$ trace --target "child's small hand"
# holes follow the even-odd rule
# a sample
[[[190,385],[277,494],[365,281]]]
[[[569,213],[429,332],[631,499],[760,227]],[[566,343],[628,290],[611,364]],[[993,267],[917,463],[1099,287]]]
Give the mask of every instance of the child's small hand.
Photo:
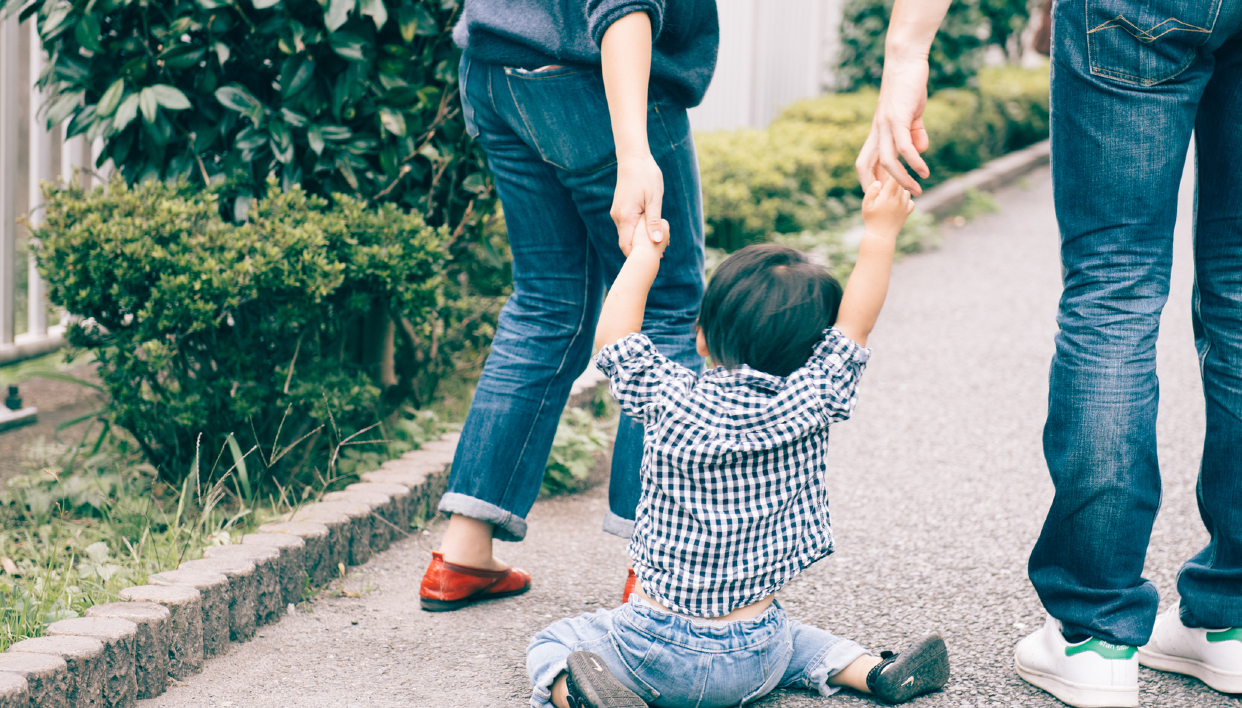
[[[627,257],[640,253],[653,253],[657,258],[661,258],[668,244],[670,229],[669,221],[661,220],[660,224],[659,241],[654,241],[650,233],[645,219],[640,219],[636,226],[631,243],[631,247]]]
[[[894,239],[904,224],[907,217],[913,210],[914,204],[908,191],[905,190],[890,176],[882,185],[879,181],[875,181],[867,188],[862,210],[865,229],[870,233]]]

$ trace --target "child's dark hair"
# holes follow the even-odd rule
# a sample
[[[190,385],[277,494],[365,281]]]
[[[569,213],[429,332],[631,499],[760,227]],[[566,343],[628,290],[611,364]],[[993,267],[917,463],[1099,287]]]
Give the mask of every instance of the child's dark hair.
[[[835,323],[843,292],[840,285],[823,267],[809,261],[805,255],[791,248],[773,244],[748,246],[733,254],[716,269],[702,301],[698,321],[714,364],[732,369],[744,364],[769,374],[785,377],[806,363],[824,331]]]

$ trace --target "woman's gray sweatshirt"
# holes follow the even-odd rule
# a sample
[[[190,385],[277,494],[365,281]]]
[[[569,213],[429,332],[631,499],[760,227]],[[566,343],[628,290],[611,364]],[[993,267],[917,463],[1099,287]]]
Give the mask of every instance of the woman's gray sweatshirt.
[[[718,18],[715,0],[466,0],[463,15],[453,31],[454,41],[474,60],[528,69],[554,64],[600,66],[599,44],[605,32],[615,21],[632,12],[645,11],[651,19],[653,38],[651,80],[673,100],[689,108],[702,100],[715,67],[719,42]]]

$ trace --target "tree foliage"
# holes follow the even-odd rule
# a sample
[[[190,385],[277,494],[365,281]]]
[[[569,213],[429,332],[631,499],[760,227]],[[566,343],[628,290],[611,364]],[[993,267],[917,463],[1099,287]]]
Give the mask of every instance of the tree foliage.
[[[966,0],[952,3],[931,47],[929,57],[929,91],[971,86],[982,62],[984,46],[989,43],[998,43],[1005,50],[1010,36],[1024,29],[1028,16],[1025,0]],[[838,91],[851,91],[866,87],[879,88],[882,76],[886,34],[894,0],[849,0],[845,5],[840,33],[841,47],[836,74]]]

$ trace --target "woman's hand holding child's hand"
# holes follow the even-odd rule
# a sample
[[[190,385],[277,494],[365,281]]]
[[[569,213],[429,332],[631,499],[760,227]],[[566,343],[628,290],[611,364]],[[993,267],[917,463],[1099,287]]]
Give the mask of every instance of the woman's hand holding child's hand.
[[[890,177],[883,183],[875,181],[867,188],[862,209],[865,230],[883,238],[895,238],[904,224],[908,215],[913,211],[914,205],[909,193],[900,186],[894,178]]]
[[[635,226],[631,242],[631,248],[627,256],[652,253],[657,259],[661,258],[668,245],[670,223],[663,219],[659,222],[660,230],[655,233],[658,240],[654,240],[652,233],[648,227],[648,222],[644,219],[640,219]]]

